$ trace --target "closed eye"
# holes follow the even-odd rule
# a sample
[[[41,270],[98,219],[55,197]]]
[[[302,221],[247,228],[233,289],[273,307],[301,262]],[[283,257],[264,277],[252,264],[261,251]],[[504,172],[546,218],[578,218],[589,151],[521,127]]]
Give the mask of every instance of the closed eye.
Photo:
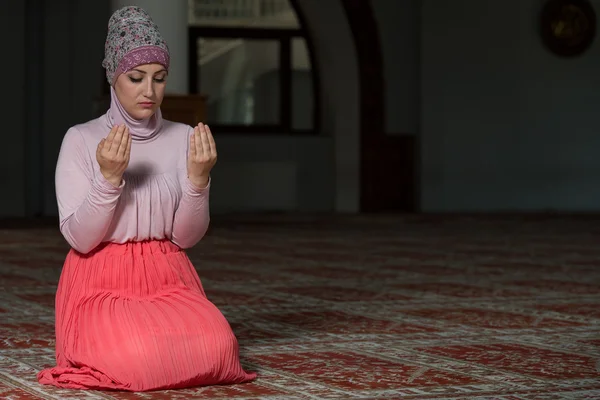
[[[130,81],[134,83],[141,83],[143,79],[141,78],[135,78],[129,77]],[[162,83],[165,82],[166,79],[164,78],[155,78],[154,81],[158,83]]]

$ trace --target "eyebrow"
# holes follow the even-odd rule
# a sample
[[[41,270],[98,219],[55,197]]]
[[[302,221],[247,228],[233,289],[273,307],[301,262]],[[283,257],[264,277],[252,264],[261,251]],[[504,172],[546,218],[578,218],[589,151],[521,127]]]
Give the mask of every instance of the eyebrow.
[[[135,71],[143,74],[147,74],[147,72],[142,70],[136,69],[132,69],[132,71]],[[166,72],[166,69],[162,69],[158,71],[153,74],[163,73],[161,72]]]

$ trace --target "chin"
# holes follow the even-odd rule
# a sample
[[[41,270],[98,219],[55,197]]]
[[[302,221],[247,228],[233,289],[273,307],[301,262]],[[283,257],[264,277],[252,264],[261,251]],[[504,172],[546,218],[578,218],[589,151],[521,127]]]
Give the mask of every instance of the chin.
[[[135,119],[140,120],[147,119],[151,117],[155,114],[156,110],[154,109],[139,109],[130,115]]]

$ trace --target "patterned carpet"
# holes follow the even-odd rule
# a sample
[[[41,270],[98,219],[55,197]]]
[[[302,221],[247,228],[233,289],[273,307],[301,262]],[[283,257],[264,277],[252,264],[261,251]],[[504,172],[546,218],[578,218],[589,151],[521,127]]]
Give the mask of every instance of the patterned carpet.
[[[66,248],[55,228],[0,230],[0,398],[13,400],[32,399],[383,399],[600,399],[600,219],[573,217],[503,217],[435,216],[319,217],[274,215],[216,218],[209,236],[190,252],[208,294],[228,318],[241,343],[244,366],[260,374],[259,380],[251,384],[142,394],[68,391],[36,384],[36,371],[53,364],[53,297]]]

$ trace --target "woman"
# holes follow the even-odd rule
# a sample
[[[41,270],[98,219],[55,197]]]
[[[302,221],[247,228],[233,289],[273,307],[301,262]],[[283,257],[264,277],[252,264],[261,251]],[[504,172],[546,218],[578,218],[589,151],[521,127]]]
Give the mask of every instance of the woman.
[[[150,16],[139,7],[124,7],[110,17],[103,64],[111,87],[111,107],[101,118],[69,128],[63,141],[56,169],[56,192],[60,215],[60,230],[72,248],[65,261],[56,296],[56,367],[40,371],[38,382],[64,388],[139,391],[246,382],[255,378],[255,374],[245,372],[240,365],[237,341],[226,319],[206,297],[197,273],[182,249],[194,246],[205,234],[209,221],[210,172],[216,161],[216,147],[209,128],[202,124],[194,128],[162,119],[160,107],[164,94],[169,66],[168,47]]]

